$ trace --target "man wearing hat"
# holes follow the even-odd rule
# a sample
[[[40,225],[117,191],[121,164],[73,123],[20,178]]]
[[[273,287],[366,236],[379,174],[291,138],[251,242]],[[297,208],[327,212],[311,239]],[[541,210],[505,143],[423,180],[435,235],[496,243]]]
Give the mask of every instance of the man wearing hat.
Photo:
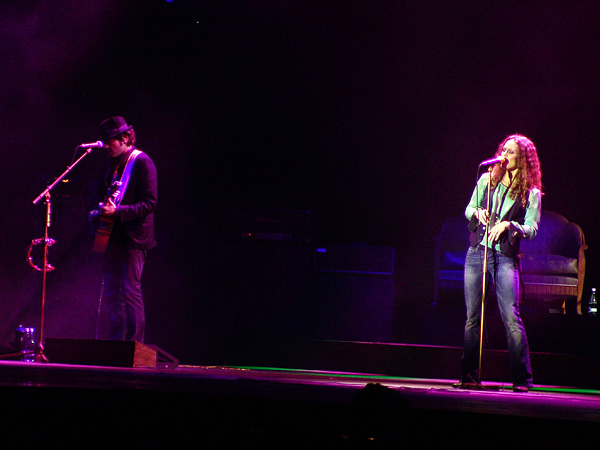
[[[144,341],[145,317],[141,283],[141,279],[147,252],[156,245],[154,234],[154,213],[157,203],[157,173],[154,163],[148,155],[135,147],[136,137],[134,129],[120,115],[104,120],[100,125],[100,138],[109,157],[104,180],[107,193],[104,200],[92,214],[99,217],[99,223],[105,226],[99,228],[93,250],[104,252],[103,271],[103,295],[108,312],[110,325],[109,338],[116,340],[131,340],[140,342]]]

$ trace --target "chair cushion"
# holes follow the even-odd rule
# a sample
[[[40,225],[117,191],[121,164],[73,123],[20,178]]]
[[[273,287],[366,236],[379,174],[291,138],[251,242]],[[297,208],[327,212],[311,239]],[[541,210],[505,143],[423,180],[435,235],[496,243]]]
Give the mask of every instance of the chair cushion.
[[[551,255],[523,255],[521,259],[521,267],[522,273],[551,275],[549,274],[567,274],[577,276],[578,272],[578,262],[576,258],[570,258],[558,255]]]
[[[523,274],[522,281],[526,284],[548,285],[551,286],[577,286],[578,281],[577,278],[565,276],[549,276],[530,274]]]

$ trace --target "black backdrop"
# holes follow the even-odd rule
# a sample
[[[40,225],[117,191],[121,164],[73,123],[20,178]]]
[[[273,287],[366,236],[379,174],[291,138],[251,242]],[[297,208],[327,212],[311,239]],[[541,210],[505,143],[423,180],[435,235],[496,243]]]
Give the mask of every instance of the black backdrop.
[[[445,218],[462,213],[475,181],[478,162],[491,157],[498,142],[511,132],[525,133],[536,142],[544,170],[544,208],[561,213],[583,228],[589,245],[585,292],[598,283],[597,133],[600,72],[598,24],[600,8],[594,1],[566,2],[321,1],[317,2],[149,0],[85,2],[48,0],[4,3],[0,6],[2,67],[0,92],[2,180],[0,283],[0,339],[9,342],[18,323],[39,327],[41,275],[30,268],[24,257],[31,239],[43,236],[45,206],[31,201],[73,161],[76,144],[97,140],[97,123],[109,116],[122,115],[136,127],[139,147],[151,154],[159,169],[158,249],[151,251],[144,279],[148,318],[147,342],[162,346],[185,362],[200,363],[224,358],[223,346],[235,346],[243,319],[256,320],[251,312],[262,287],[272,296],[260,308],[256,327],[301,332],[310,318],[302,302],[310,302],[310,253],[312,244],[357,243],[395,248],[393,342],[419,341],[421,322],[432,297],[432,264],[434,240]],[[58,243],[52,247],[45,322],[46,336],[87,338],[95,336],[100,284],[96,257],[89,252],[89,232],[85,220],[89,182],[102,165],[101,151],[92,152],[53,193],[51,235]],[[310,211],[312,241],[308,244],[273,243],[263,252],[231,242],[229,211]],[[283,319],[295,326],[280,327]],[[280,306],[295,301],[288,310]]]

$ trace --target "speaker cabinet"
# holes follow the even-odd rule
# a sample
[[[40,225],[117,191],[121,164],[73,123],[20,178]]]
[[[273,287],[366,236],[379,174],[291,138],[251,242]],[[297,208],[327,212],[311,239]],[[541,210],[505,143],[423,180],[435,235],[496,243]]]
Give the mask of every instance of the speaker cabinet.
[[[390,342],[392,333],[394,294],[394,286],[393,279],[389,277],[368,275],[326,272],[315,272],[313,282],[313,292],[310,310],[310,333],[312,338],[355,341]]]
[[[365,245],[327,245],[314,248],[313,262],[313,266],[316,271],[353,273],[387,275],[392,275],[394,266],[394,248],[388,247],[376,247]]]
[[[136,341],[115,341],[109,340],[75,339],[46,338],[44,345],[44,353],[50,363],[122,367],[148,367],[155,368],[157,364],[157,350]]]

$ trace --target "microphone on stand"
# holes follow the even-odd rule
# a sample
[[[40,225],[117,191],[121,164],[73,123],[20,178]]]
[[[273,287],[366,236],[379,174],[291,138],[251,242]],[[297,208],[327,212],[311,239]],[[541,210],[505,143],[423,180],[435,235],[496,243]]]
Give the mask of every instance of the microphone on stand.
[[[479,166],[493,165],[494,164],[499,163],[504,164],[507,160],[508,159],[504,156],[498,156],[498,157],[481,162]]]
[[[84,143],[79,145],[78,147],[81,148],[91,148],[96,147],[100,148],[104,147],[104,143],[101,141],[95,141],[97,142],[89,143]]]

